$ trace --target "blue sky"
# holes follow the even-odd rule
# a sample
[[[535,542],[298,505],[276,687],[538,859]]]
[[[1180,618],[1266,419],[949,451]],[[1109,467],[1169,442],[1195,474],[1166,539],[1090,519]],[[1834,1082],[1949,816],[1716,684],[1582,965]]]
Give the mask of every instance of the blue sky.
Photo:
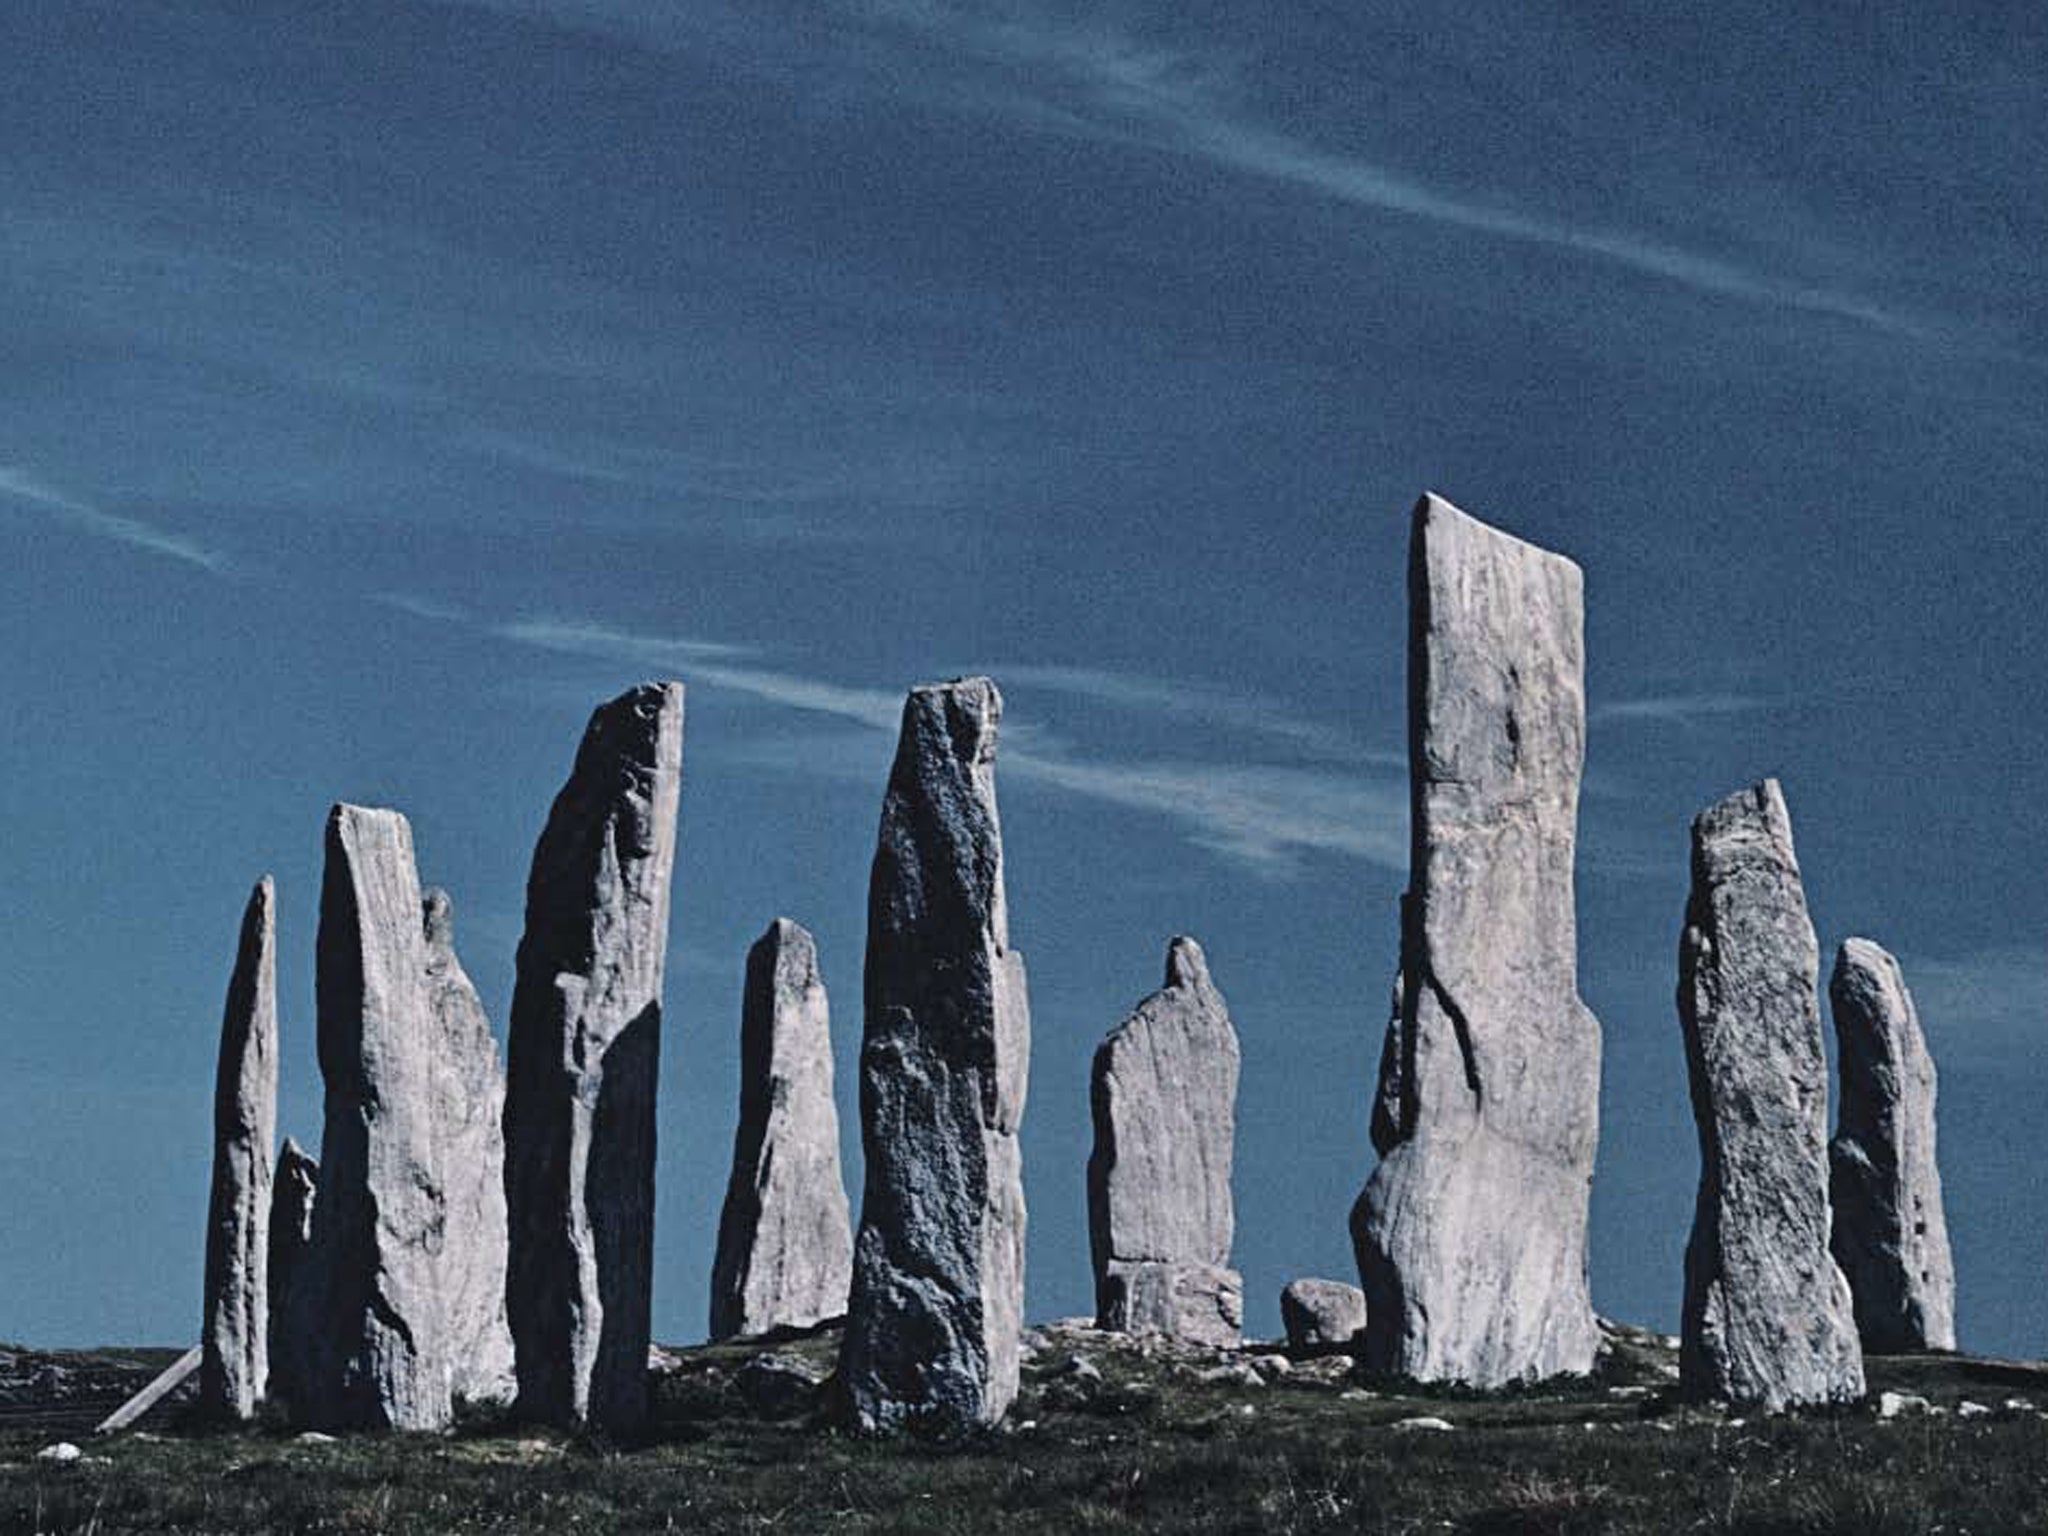
[[[1824,948],[1862,932],[1902,955],[1942,1071],[1943,1147],[1965,1345],[2012,1354],[2048,1350],[2048,1209],[2026,1153],[2047,1081],[2047,533],[2048,24],[2033,6],[1596,5],[1186,5],[880,0],[111,3],[17,0],[0,31],[0,624],[11,718],[0,740],[0,958],[10,979],[0,1334],[55,1344],[196,1337],[212,1059],[241,902],[261,872],[279,877],[287,1130],[318,1138],[311,967],[323,813],[335,798],[400,806],[413,817],[425,878],[452,890],[462,953],[502,1031],[528,855],[591,705],[639,679],[673,674],[690,685],[663,1083],[656,1333],[698,1338],[734,1118],[744,948],[779,913],[814,928],[835,1007],[850,1176],[864,886],[901,691],[916,682],[987,669],[1010,701],[1000,771],[1015,939],[1029,962],[1037,1038],[1025,1132],[1033,1315],[1086,1309],[1087,1064],[1094,1044],[1158,979],[1169,935],[1198,935],[1244,1036],[1237,1242],[1256,1329],[1291,1276],[1352,1273],[1344,1217],[1372,1162],[1365,1126],[1404,882],[1403,567],[1406,509],[1426,486],[1586,567],[1592,715],[1580,877],[1583,990],[1607,1028],[1592,1280],[1602,1311],[1673,1324],[1697,1165],[1673,995],[1690,815],[1765,772],[1784,778]]]

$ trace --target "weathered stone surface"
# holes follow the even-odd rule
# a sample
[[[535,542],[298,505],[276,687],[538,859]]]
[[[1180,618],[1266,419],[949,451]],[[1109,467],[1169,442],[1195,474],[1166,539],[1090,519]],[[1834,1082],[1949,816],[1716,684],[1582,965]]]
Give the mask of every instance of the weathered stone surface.
[[[1306,1277],[1292,1282],[1282,1290],[1280,1305],[1283,1324],[1290,1348],[1301,1353],[1349,1349],[1366,1322],[1367,1305],[1363,1290],[1343,1282]]]
[[[1232,1347],[1240,1341],[1243,1280],[1229,1265],[1234,1223],[1231,1182],[1240,1050],[1225,1002],[1211,982],[1202,948],[1193,938],[1175,937],[1167,951],[1165,983],[1100,1043],[1093,1060],[1091,1087],[1094,1142],[1086,1176],[1099,1327],[1115,1331],[1164,1334],[1192,1342]]]
[[[288,1403],[295,1395],[292,1383],[296,1354],[291,1296],[310,1243],[319,1165],[295,1140],[287,1136],[276,1164],[268,1226],[269,1396]]]
[[[653,1239],[656,1099],[662,995],[683,746],[684,687],[668,682],[633,689],[596,709],[534,851],[511,1015],[505,1131],[511,1243],[506,1305],[515,1343],[519,1412],[533,1421],[631,1434],[646,1419]]]
[[[451,1371],[442,1319],[441,1283],[445,1206],[435,1122],[434,1064],[439,1036],[427,994],[421,895],[409,822],[398,812],[337,804],[328,822],[317,962],[318,1040],[326,1097],[320,1188],[309,1247],[299,1267],[290,1302],[295,1338],[291,1407],[295,1422],[312,1426],[439,1430],[451,1422]]]
[[[1850,1286],[1858,1332],[1864,1349],[1882,1353],[1955,1348],[1954,1273],[1936,1154],[1936,1074],[1915,1006],[1894,956],[1870,941],[1851,937],[1838,952],[1830,983],[1830,996],[1839,1049],[1841,1096],[1837,1134],[1829,1147],[1833,1253]]]
[[[734,1376],[735,1388],[754,1410],[764,1418],[779,1419],[794,1417],[809,1411],[817,1404],[826,1373],[801,1356],[781,1353],[768,1353],[753,1357]]]
[[[510,1403],[515,1389],[513,1346],[504,1306],[508,1243],[502,1120],[505,1090],[496,1041],[476,990],[455,952],[451,901],[446,892],[435,887],[424,894],[423,925],[428,1003],[438,1031],[433,1067],[433,1115],[446,1203],[439,1292],[455,1401],[481,1405]]]
[[[861,1094],[866,1179],[839,1379],[855,1422],[874,1430],[913,1425],[945,1430],[997,1423],[1016,1397],[1026,1229],[1018,1132],[1028,1087],[1029,1017],[1023,960],[1010,946],[994,773],[1002,700],[992,681],[976,678],[914,689],[906,702],[870,880]]]
[[[840,1159],[828,1006],[813,938],[801,925],[778,917],[751,949],[747,959],[742,1021],[740,1114],[712,1281],[710,1336],[713,1340],[762,1334],[780,1327],[807,1327],[845,1313],[851,1277],[852,1234]]]
[[[1363,1358],[1374,1373],[1487,1387],[1590,1371],[1599,1342],[1586,1282],[1588,1201],[1597,1141],[1601,1027],[1577,995],[1573,866],[1585,723],[1582,576],[1576,564],[1486,526],[1432,495],[1414,513],[1410,552],[1409,724],[1412,844],[1410,888],[1402,900],[1401,974],[1382,1058],[1371,1134],[1382,1159],[1353,1212],[1353,1233],[1368,1309]]]
[[[274,885],[267,875],[256,886],[246,906],[223,1019],[215,1090],[213,1165],[207,1232],[200,1399],[202,1410],[220,1417],[247,1421],[266,1392],[269,1372],[269,1227],[276,1114],[278,1027],[276,1003]]]
[[[1827,1078],[1816,991],[1818,951],[1801,884],[1785,802],[1776,780],[1766,780],[1708,807],[1692,825],[1692,889],[1681,941],[1678,997],[1702,1161],[1695,1220],[1686,1255],[1680,1372],[1687,1392],[1771,1409],[1861,1398],[1864,1380],[1847,1283],[1828,1250],[1830,1222],[1825,1145]]]

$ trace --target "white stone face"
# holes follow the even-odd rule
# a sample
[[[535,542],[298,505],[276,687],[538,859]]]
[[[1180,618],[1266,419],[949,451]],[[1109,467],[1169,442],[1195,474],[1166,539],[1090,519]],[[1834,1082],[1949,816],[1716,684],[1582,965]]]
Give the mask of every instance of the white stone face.
[[[1692,887],[1681,944],[1679,998],[1703,1166],[1693,1230],[1686,1254],[1680,1379],[1689,1393],[1769,1408],[1860,1399],[1865,1383],[1847,1282],[1831,1255],[1826,1138],[1827,1077],[1816,992],[1817,944],[1805,901],[1785,803],[1776,780],[1767,780],[1716,803],[1695,820],[1692,836]]]
[[[1413,839],[1411,882],[1402,904],[1401,974],[1381,1063],[1372,1130],[1382,1160],[1353,1212],[1353,1235],[1368,1305],[1364,1358],[1375,1373],[1490,1388],[1591,1370],[1599,1342],[1586,1281],[1588,1207],[1598,1128],[1601,1027],[1577,995],[1573,868],[1585,722],[1582,576],[1574,563],[1488,527],[1432,495],[1415,508],[1410,565],[1410,736]]]
[[[1005,1414],[1018,1389],[1025,1225],[1018,1133],[1028,1081],[1029,1015],[1022,958],[1009,948],[994,764],[1002,704],[993,682],[980,678],[915,689],[907,699],[870,882],[862,1093],[866,1181],[839,1379],[856,1423],[878,1430],[916,1423],[943,1429],[993,1424]]]

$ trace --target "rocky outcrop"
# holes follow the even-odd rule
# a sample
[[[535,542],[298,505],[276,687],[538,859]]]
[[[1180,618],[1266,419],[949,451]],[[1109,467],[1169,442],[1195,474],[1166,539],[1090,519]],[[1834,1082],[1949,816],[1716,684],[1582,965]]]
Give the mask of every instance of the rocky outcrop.
[[[710,1338],[761,1335],[779,1327],[803,1328],[845,1314],[851,1275],[852,1235],[841,1166],[827,997],[811,933],[787,918],[777,918],[747,956],[741,1035],[740,1113],[712,1280]]]
[[[294,1352],[290,1408],[297,1423],[318,1428],[444,1429],[451,1420],[451,1369],[442,1322],[441,1280],[446,1211],[433,1105],[437,1031],[427,994],[421,896],[410,826],[400,813],[338,804],[328,822],[317,958],[318,1045],[326,1093],[320,1188],[310,1240],[291,1293]]]
[[[1363,1291],[1356,1287],[1328,1279],[1305,1278],[1293,1281],[1282,1290],[1280,1301],[1281,1316],[1290,1349],[1299,1354],[1350,1349],[1366,1323],[1367,1305]]]
[[[1863,1396],[1864,1380],[1847,1283],[1831,1255],[1826,1138],[1827,1074],[1815,987],[1818,957],[1782,792],[1768,779],[1707,808],[1692,825],[1692,889],[1681,943],[1678,1001],[1703,1164],[1693,1229],[1686,1253],[1680,1365],[1682,1386],[1691,1394],[1776,1410],[1795,1404],[1849,1401]]]
[[[1585,724],[1582,577],[1576,565],[1480,523],[1434,495],[1416,506],[1410,549],[1409,720],[1412,846],[1410,886],[1402,901],[1401,972],[1383,1054],[1371,1132],[1382,1159],[1353,1212],[1353,1236],[1368,1306],[1364,1358],[1374,1373],[1489,1388],[1591,1370],[1599,1341],[1587,1287],[1587,1208],[1597,1140],[1601,1029],[1577,994],[1573,867]]]
[[[1002,702],[994,683],[977,677],[914,689],[906,702],[870,880],[861,1097],[866,1176],[848,1319],[840,1362],[840,1387],[854,1421],[872,1430],[914,1425],[944,1431],[998,1422],[1018,1390],[1025,1231],[1019,1129],[1028,1084],[1029,1016],[1022,957],[1010,949],[994,771]]]
[[[265,1393],[269,1372],[269,1227],[276,1114],[278,1027],[276,1003],[274,885],[267,875],[256,886],[246,906],[223,1019],[215,1089],[213,1164],[206,1242],[200,1404],[206,1414],[234,1420],[250,1420]]]
[[[1955,1349],[1954,1273],[1936,1154],[1936,1074],[1915,1006],[1894,956],[1870,941],[1852,937],[1839,950],[1829,986],[1838,1046],[1842,1090],[1837,1133],[1829,1148],[1833,1254],[1849,1283],[1858,1333],[1864,1349],[1884,1353]]]
[[[505,1131],[511,1234],[506,1306],[515,1343],[519,1411],[531,1421],[629,1434],[643,1425],[647,1410],[659,1036],[683,743],[684,687],[669,682],[638,687],[596,709],[533,855],[511,1015]]]
[[[292,1139],[287,1136],[276,1164],[268,1222],[269,1397],[289,1403],[295,1394],[292,1385],[296,1345],[292,1331],[291,1295],[310,1242],[319,1164]]]
[[[445,1225],[441,1256],[440,1296],[453,1395],[458,1402],[490,1406],[510,1402],[515,1386],[512,1341],[504,1307],[508,1245],[502,1120],[505,1092],[497,1045],[478,995],[455,952],[451,901],[446,892],[434,887],[424,894],[423,919],[426,993],[437,1031],[432,1080],[432,1108],[445,1200]]]
[[[1192,938],[1176,937],[1168,948],[1164,988],[1150,996],[1100,1044],[1094,1056],[1091,1085],[1094,1144],[1086,1175],[1099,1328],[1130,1333],[1157,1333],[1200,1344],[1236,1346],[1242,1325],[1242,1279],[1229,1265],[1234,1223],[1231,1183],[1240,1051],[1226,1005],[1210,979],[1203,951]]]

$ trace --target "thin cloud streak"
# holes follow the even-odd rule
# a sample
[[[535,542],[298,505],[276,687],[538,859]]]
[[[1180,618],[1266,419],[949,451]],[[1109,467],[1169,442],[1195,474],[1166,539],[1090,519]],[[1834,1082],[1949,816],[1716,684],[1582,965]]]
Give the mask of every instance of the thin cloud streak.
[[[139,520],[107,512],[83,500],[53,488],[18,469],[0,465],[0,496],[34,507],[78,532],[198,567],[216,575],[225,572],[226,558],[184,537]]]
[[[1695,693],[1653,696],[1602,703],[1589,711],[1592,724],[1638,722],[1694,725],[1705,719],[1760,712],[1779,707],[1785,700],[1738,694]]]

